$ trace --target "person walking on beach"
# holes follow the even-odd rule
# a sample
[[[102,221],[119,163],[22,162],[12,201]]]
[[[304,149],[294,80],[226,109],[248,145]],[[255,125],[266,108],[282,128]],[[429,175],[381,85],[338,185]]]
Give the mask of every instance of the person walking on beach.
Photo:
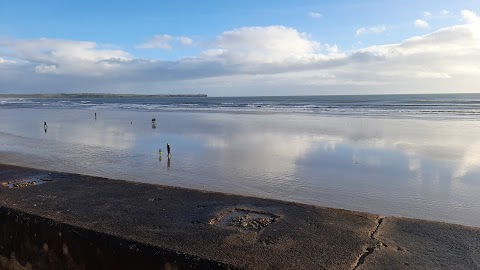
[[[97,119],[97,115],[95,111],[95,121]]]
[[[167,156],[170,157],[171,155],[171,149],[169,144],[167,142]]]
[[[44,129],[46,129],[48,127],[46,121],[44,121]]]

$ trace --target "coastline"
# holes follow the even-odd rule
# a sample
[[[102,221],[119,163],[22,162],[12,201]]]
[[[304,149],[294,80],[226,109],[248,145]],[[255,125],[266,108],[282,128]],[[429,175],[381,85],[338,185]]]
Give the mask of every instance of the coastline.
[[[137,98],[153,98],[184,97],[209,97],[205,94],[123,94],[101,93],[57,93],[36,93],[32,94],[0,94],[0,98],[21,98],[42,99],[46,98],[50,99],[75,98]]]
[[[159,263],[180,269],[290,269],[294,268],[309,269],[472,269],[480,268],[480,228],[414,219],[394,217],[384,217],[374,214],[267,199],[117,180],[74,174],[54,172],[0,164],[0,182],[19,180],[36,181],[43,184],[12,188],[0,185],[0,211],[3,227],[1,256],[17,262],[21,265],[41,269],[50,263],[69,269],[99,267],[85,262],[99,250],[109,255],[110,263],[123,263],[121,257],[135,259],[147,269]],[[39,225],[46,239],[37,234],[31,235]],[[21,246],[20,239],[28,239],[28,245]],[[19,232],[11,228],[28,228]],[[102,256],[92,263],[100,263]],[[78,241],[88,243],[78,246]],[[59,236],[51,239],[52,233]]]

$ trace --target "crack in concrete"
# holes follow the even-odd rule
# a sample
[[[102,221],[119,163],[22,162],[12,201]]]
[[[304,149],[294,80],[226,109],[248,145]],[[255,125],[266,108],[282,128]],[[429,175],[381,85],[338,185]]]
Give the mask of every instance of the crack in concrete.
[[[384,217],[379,217],[377,221],[377,225],[375,229],[370,235],[371,239],[376,240],[378,241],[375,236],[378,232],[379,228],[384,220],[386,218]]]
[[[377,234],[380,227],[385,218],[386,217],[379,217],[377,220],[377,224],[375,228],[370,234],[370,239],[374,242],[374,246],[368,246],[360,255],[354,265],[353,270],[357,269],[362,265],[363,265],[367,257],[373,253],[376,249],[386,246],[386,245],[377,239],[376,238],[376,234]]]

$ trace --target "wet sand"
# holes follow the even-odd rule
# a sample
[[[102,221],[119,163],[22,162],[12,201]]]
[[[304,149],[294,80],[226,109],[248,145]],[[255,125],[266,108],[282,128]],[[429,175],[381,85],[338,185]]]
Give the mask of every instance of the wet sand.
[[[153,258],[157,261],[166,256],[183,269],[374,269],[480,269],[480,229],[476,228],[437,222],[393,217],[385,217],[375,214],[314,206],[290,202],[171,187],[18,167],[0,164],[0,212],[4,223],[7,219],[19,226],[26,226],[33,232],[33,228],[42,224],[44,231],[53,231],[61,241],[55,263],[68,263],[67,269],[77,269],[86,265],[75,246],[79,239],[85,239],[95,246],[101,238],[102,246],[123,254],[143,254],[142,258]],[[36,235],[31,237],[28,245],[15,251],[15,258],[21,265],[40,266],[52,258],[53,244],[49,254],[42,251],[42,241],[35,247]],[[10,235],[8,231],[1,234],[3,246],[0,252],[3,256],[12,260],[11,253],[19,233]],[[35,181],[39,184],[10,187],[12,183],[26,183]],[[7,223],[3,228],[9,228]]]
[[[1,110],[0,119],[0,163],[31,167],[133,181],[182,187],[275,199],[283,199],[302,203],[376,213],[426,219],[480,227],[480,161],[479,127],[475,121],[461,119],[399,119],[298,114],[256,114],[185,112],[155,112],[111,110],[99,110],[95,121],[93,110],[19,109]],[[166,143],[172,146],[173,158],[166,159]],[[43,121],[48,122],[48,132],[44,132]],[[152,117],[157,119],[155,129],[151,124]],[[163,151],[163,159],[157,154],[160,147]]]

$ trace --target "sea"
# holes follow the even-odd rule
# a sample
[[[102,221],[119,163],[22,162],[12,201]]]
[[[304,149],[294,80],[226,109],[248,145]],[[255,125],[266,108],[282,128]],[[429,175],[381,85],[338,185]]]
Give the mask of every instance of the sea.
[[[392,95],[310,96],[224,97],[138,97],[76,98],[0,98],[0,108],[39,108],[60,109],[79,109],[149,111],[182,111],[213,112],[276,113],[306,113],[324,115],[340,115],[394,117],[430,117],[453,118],[457,117],[474,119],[480,115],[480,94],[428,94],[426,95]]]
[[[472,226],[480,226],[480,123],[480,94],[439,94],[432,95],[286,96],[258,97],[142,97],[38,98],[0,97],[0,163],[105,177],[117,179],[291,201],[315,205],[376,213],[386,216],[400,216],[448,222]],[[171,144],[171,157],[167,157],[166,143]]]

